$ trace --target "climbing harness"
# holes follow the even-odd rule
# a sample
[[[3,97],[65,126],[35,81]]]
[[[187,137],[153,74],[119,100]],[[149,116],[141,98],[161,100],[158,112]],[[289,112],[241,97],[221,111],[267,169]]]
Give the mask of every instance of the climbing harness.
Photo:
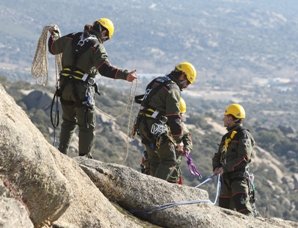
[[[152,213],[177,206],[185,205],[198,204],[208,204],[215,205],[218,199],[220,190],[220,174],[218,174],[217,177],[217,183],[216,194],[215,198],[213,202],[210,199],[206,200],[195,200],[177,201],[170,203],[165,204],[151,207],[150,209],[144,210],[135,210],[131,211],[132,213],[143,214],[152,214]]]

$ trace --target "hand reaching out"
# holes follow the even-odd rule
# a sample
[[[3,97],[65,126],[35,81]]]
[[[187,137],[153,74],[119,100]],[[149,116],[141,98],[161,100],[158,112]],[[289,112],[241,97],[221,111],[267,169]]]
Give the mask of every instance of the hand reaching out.
[[[130,82],[135,81],[133,80],[137,79],[136,70],[132,70],[134,71],[129,72],[128,76],[127,74],[127,79],[126,80]]]

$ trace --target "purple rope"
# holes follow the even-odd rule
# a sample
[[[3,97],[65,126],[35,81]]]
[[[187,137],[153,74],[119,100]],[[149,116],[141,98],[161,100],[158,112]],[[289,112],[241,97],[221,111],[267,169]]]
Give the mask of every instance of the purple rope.
[[[187,160],[187,164],[190,172],[192,175],[197,176],[200,178],[202,178],[202,176],[200,172],[198,170],[196,166],[193,162],[192,157],[191,159],[190,153],[185,153],[185,156]]]

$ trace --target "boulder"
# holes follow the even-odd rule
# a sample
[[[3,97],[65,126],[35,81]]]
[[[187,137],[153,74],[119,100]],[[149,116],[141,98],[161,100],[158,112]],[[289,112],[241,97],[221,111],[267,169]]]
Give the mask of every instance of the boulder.
[[[123,226],[128,227],[142,227],[136,220],[123,215],[98,189],[73,159],[61,153],[47,142],[43,136],[33,124],[21,108],[17,106],[13,99],[7,94],[2,86],[0,86],[0,95],[2,99],[0,106],[0,178],[5,185],[5,189],[0,187],[0,191],[17,201],[27,209],[31,220],[35,227],[44,227],[53,225],[57,227],[119,227]],[[27,227],[20,222],[11,227]],[[5,210],[5,206],[8,200],[5,200],[5,204],[0,204],[1,210]]]
[[[23,101],[26,105],[28,110],[32,109],[33,108],[38,109],[42,109],[49,112],[53,94],[39,90],[32,90],[28,95],[24,96]]]
[[[67,180],[60,171],[53,158],[52,154],[57,150],[49,144],[40,132],[32,123],[22,109],[18,107],[12,98],[8,96],[2,86],[0,86],[0,95],[1,99],[0,108],[0,149],[1,153],[0,160],[0,174],[12,193],[16,199],[20,200],[22,204],[26,206],[30,212],[30,217],[35,226],[41,226],[59,218],[69,205],[72,197],[72,191]]]
[[[0,227],[6,228],[15,227],[19,227],[34,228],[33,224],[30,219],[29,216],[28,212],[25,206],[21,204],[21,202],[15,199],[10,197],[10,192],[5,186],[2,180],[0,180],[0,206],[1,204],[0,211]]]
[[[214,205],[209,201],[207,192],[197,188],[172,184],[160,179],[140,173],[128,167],[116,164],[106,163],[82,157],[76,157],[75,159],[95,184],[107,198],[116,203],[138,217],[146,220],[156,225],[164,227],[230,227],[297,227],[297,223],[289,221],[275,219],[257,218],[249,217],[234,211],[220,208]],[[172,203],[176,203],[175,205],[164,209],[161,207]]]

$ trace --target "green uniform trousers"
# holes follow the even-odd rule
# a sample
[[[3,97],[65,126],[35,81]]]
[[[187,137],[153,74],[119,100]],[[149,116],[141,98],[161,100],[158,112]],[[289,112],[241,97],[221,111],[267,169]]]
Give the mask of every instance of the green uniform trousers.
[[[145,145],[148,154],[148,158],[150,167],[150,175],[166,180],[169,182],[176,183],[179,177],[179,171],[177,165],[177,158],[174,143],[165,136],[164,137],[159,146],[159,148],[156,148],[156,146],[152,144],[150,145]]]
[[[82,82],[78,81],[66,81],[67,85],[63,85],[64,87],[61,97],[62,98],[61,103],[63,113],[62,116],[62,120],[60,136],[59,149],[62,153],[66,154],[68,149],[71,138],[74,132],[77,124],[79,128],[79,155],[82,156],[86,155],[91,156],[91,151],[94,139],[95,119],[94,106],[93,108],[89,108],[82,104],[82,102],[85,98],[86,90],[88,87],[87,83]],[[94,100],[94,91],[92,87],[92,95]]]
[[[230,176],[234,175],[232,173],[224,173],[221,177],[221,190],[219,198],[219,206],[225,208],[235,210],[241,213],[248,215],[252,214],[252,208],[249,199],[249,190],[248,181],[246,177],[240,177],[240,176],[232,178]]]

